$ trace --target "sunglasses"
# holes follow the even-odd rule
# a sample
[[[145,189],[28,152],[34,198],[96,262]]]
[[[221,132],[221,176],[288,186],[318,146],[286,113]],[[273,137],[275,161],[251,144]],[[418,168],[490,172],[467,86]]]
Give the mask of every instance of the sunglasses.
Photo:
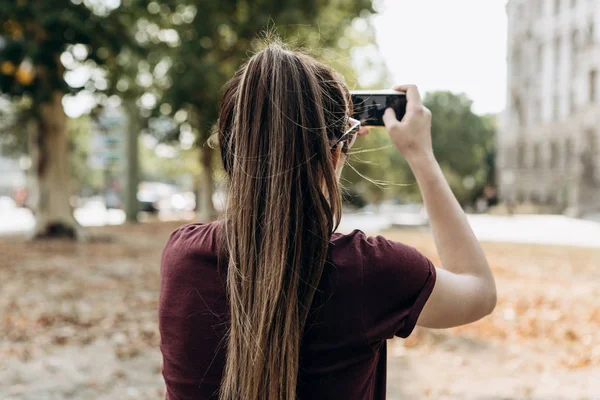
[[[358,132],[361,126],[361,122],[353,118],[349,118],[350,127],[331,147],[332,149],[336,147],[340,142],[344,142],[344,145],[341,151],[345,153],[354,145],[358,136]]]

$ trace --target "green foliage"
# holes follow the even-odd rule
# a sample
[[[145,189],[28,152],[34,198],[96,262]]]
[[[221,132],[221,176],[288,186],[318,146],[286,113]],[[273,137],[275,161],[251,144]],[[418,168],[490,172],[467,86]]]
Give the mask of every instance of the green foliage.
[[[471,109],[472,102],[463,94],[455,94],[448,92],[432,92],[425,96],[424,103],[432,112],[432,139],[434,152],[454,193],[461,204],[465,206],[471,204],[481,192],[486,183],[493,183],[495,148],[494,141],[496,125],[494,116],[480,116],[473,113]],[[359,139],[349,160],[350,166],[345,168],[343,176],[346,187],[353,188],[364,194],[370,202],[383,199],[398,198],[404,201],[420,200],[418,187],[406,161],[392,145],[384,128],[371,129],[371,133],[366,137]]]
[[[358,192],[369,202],[377,202],[395,197],[399,197],[408,201],[413,192],[411,187],[414,182],[406,162],[392,144],[387,133],[384,128],[371,128],[368,136],[359,138],[349,155],[348,161],[342,176],[342,183],[346,190]]]
[[[14,132],[13,139],[4,139],[5,148],[25,149],[26,124],[55,90],[70,95],[85,90],[96,93],[101,105],[109,94],[116,93],[129,103],[138,100],[142,117],[155,113],[148,126],[161,140],[180,140],[183,133],[195,135],[203,145],[216,119],[220,89],[245,59],[261,47],[261,38],[274,33],[292,46],[305,49],[327,62],[343,74],[351,88],[360,86],[356,72],[376,72],[366,86],[376,88],[388,87],[389,75],[381,60],[374,56],[374,33],[365,18],[372,12],[372,0],[226,0],[166,0],[160,1],[124,0],[120,3],[88,0],[0,0],[0,89],[3,99],[0,109],[0,131]],[[425,96],[425,104],[434,114],[432,130],[434,152],[461,204],[470,204],[486,182],[493,182],[495,120],[493,116],[477,116],[471,110],[471,101],[465,96],[442,91]],[[384,129],[374,129],[368,137],[359,139],[343,176],[345,186],[360,191],[372,202],[396,196],[406,200],[418,198],[419,192],[406,162],[391,145]],[[187,151],[179,164],[157,158],[151,151],[141,157],[149,178],[160,176],[164,167],[167,176],[195,171],[196,163],[192,152]],[[74,151],[73,158],[76,183],[94,179],[85,163],[84,131],[87,125],[82,121],[70,124]],[[69,74],[82,67],[95,71],[88,80],[69,86]],[[371,184],[361,174],[376,182]],[[106,8],[113,3],[116,9]]]
[[[493,163],[495,129],[494,122],[490,117],[480,117],[471,111],[472,102],[465,94],[454,94],[446,91],[429,93],[425,96],[424,103],[432,112],[433,116],[432,125],[432,141],[435,155],[444,171],[459,202],[464,205],[473,202],[485,184],[489,182]]]
[[[84,189],[92,193],[97,193],[102,191],[104,180],[103,171],[90,168],[88,164],[91,120],[89,116],[83,116],[76,119],[69,120],[68,128],[71,145],[70,161],[72,165],[70,169],[72,178],[71,185],[75,193],[79,193]]]
[[[29,104],[22,105],[18,102],[12,102],[5,96],[0,96],[0,156],[5,155],[15,155],[27,153],[27,134],[2,135],[3,132],[26,132],[27,128],[27,114],[22,110],[29,110]]]
[[[206,0],[196,2],[196,14],[191,24],[177,26],[181,42],[175,52],[171,71],[172,85],[166,92],[163,98],[173,111],[184,109],[188,111],[189,120],[202,144],[207,139],[210,129],[217,117],[217,105],[221,88],[245,59],[260,47],[259,35],[274,31],[286,42],[306,48],[329,61],[338,60],[332,64],[345,72],[349,70],[349,49],[343,54],[331,52],[352,22],[362,11],[371,12],[371,0],[338,0],[334,1],[316,0],[254,0],[220,1]],[[157,12],[165,7],[149,6],[150,11]]]
[[[197,152],[192,149],[182,149],[178,147],[168,147],[168,156],[162,155],[157,150],[157,146],[163,146],[166,148],[167,145],[154,142],[154,139],[144,136],[144,138],[140,138],[140,151],[139,155],[142,174],[142,180],[148,181],[177,182],[178,178],[195,175],[199,169]]]
[[[58,91],[65,93],[74,93],[85,87],[70,87],[65,80],[67,65],[73,63],[99,68],[105,72],[116,64],[116,58],[124,48],[142,50],[133,38],[131,26],[135,19],[134,11],[139,1],[128,1],[129,6],[112,10],[106,7],[110,3],[73,0],[34,1],[30,0],[1,0],[0,5],[1,12],[0,17],[0,92],[12,98],[19,98],[23,96],[30,98],[34,110],[39,104],[49,100],[51,93]],[[101,90],[105,85],[96,85],[96,89]]]
[[[465,176],[475,173],[485,162],[485,157],[493,143],[493,131],[488,128],[484,119],[475,114],[471,110],[472,101],[463,94],[454,94],[450,92],[435,92],[426,94],[424,101],[425,106],[431,110],[433,115],[432,126],[432,135],[434,152],[443,167],[450,168],[461,176]]]

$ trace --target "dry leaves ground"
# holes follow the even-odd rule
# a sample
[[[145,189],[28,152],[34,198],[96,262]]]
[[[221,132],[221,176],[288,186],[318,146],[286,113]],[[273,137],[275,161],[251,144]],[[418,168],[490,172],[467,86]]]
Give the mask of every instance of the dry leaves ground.
[[[492,315],[474,324],[446,331],[417,330],[407,341],[396,341],[391,345],[388,381],[389,390],[400,398],[470,399],[600,399],[600,249],[514,244],[484,243],[483,247],[496,277],[499,298],[496,310]],[[433,260],[436,265],[440,265],[430,234],[398,231],[384,234],[389,238],[401,241],[418,248]]]
[[[169,234],[179,223],[149,223],[144,225],[97,228],[91,230],[93,241],[83,244],[52,242],[29,243],[16,236],[0,238],[0,399],[164,399],[156,318],[160,252]],[[389,346],[388,399],[600,399],[600,250],[528,245],[486,244],[485,249],[497,277],[499,300],[495,313],[479,323],[447,331],[418,330],[406,341],[393,341]],[[389,237],[417,247],[439,265],[431,236],[423,232],[399,230],[385,233]]]

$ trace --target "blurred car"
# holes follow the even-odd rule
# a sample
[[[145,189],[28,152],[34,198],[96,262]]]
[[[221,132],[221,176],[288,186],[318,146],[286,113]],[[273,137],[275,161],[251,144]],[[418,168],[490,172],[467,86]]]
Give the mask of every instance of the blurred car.
[[[349,188],[348,190],[343,191],[342,198],[342,202],[344,206],[354,209],[361,209],[365,207],[368,203],[364,197],[358,192]]]
[[[393,206],[394,211],[390,215],[393,226],[425,226],[429,224],[429,221],[426,209],[423,204],[417,203],[410,203],[406,204],[400,204]]]
[[[17,207],[18,206],[14,200],[9,197],[5,196],[0,196],[0,211],[11,210]]]
[[[105,193],[105,205],[107,209],[121,209],[122,207],[121,198],[120,200],[119,192],[115,189],[108,189]]]
[[[26,187],[18,187],[14,189],[13,194],[13,200],[17,208],[18,207],[22,207],[24,208],[28,206],[28,192]]]
[[[179,190],[177,186],[160,182],[141,182],[137,196],[141,211],[152,213],[161,212],[169,212],[192,211],[196,208],[196,201],[194,193],[189,191],[185,192]]]
[[[193,192],[179,192],[175,193],[160,203],[160,210],[167,209],[171,211],[191,211],[195,210],[196,204],[195,196]]]
[[[137,198],[139,207],[139,211],[150,213],[157,213],[159,209],[158,205],[159,201],[158,197],[154,191],[148,190],[140,190],[137,194]]]

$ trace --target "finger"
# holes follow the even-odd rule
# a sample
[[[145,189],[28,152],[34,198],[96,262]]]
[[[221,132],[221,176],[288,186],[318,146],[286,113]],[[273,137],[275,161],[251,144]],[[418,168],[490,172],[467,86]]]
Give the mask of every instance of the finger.
[[[382,118],[385,126],[386,128],[390,128],[393,124],[398,122],[395,111],[391,108],[387,108],[384,113]]]
[[[359,128],[358,135],[361,136],[365,136],[369,134],[369,130],[366,126],[362,126]]]
[[[406,93],[407,101],[407,107],[413,108],[422,106],[422,100],[417,86],[413,85],[400,85],[392,88],[397,91],[401,91]]]
[[[432,114],[431,110],[424,106],[423,105],[423,110],[427,118],[431,119],[432,118]]]

